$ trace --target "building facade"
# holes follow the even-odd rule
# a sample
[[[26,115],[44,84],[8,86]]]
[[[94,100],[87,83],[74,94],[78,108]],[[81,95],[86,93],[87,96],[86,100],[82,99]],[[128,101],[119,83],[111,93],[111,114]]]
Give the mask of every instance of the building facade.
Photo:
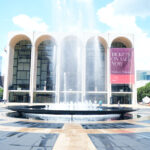
[[[134,54],[133,35],[98,34],[90,34],[86,33],[80,34],[76,34],[42,33],[14,33],[9,40],[7,49],[8,51],[8,56],[7,73],[5,77],[4,90],[4,99],[6,99],[10,102],[29,103],[59,103],[63,102],[68,103],[73,102],[85,102],[98,103],[99,100],[103,100],[103,104],[117,104],[118,102],[122,104],[136,104],[136,92],[134,80]]]
[[[137,70],[136,73],[136,77],[137,81],[144,80],[150,80],[150,71],[148,70]]]

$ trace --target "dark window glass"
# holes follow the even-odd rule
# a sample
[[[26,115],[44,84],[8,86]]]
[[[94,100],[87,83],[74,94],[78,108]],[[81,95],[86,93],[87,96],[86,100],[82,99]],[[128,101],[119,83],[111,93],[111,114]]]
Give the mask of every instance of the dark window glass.
[[[49,93],[35,93],[34,102],[35,103],[55,103],[55,94]]]
[[[38,48],[38,53],[37,70],[37,80],[36,84],[37,90],[55,90],[56,82],[56,55],[55,44],[53,40],[47,40],[42,42],[41,42]]]
[[[126,45],[121,42],[113,42],[111,46],[111,48],[126,48]]]
[[[131,94],[112,94],[111,102],[109,103],[114,104],[118,104],[118,102],[121,104],[131,104]]]
[[[30,100],[29,93],[19,92],[10,92],[9,95],[9,102],[20,102],[18,103],[22,102],[26,103],[31,101]]]
[[[131,92],[132,90],[131,85],[127,84],[113,84],[111,85],[112,89],[112,92]]]
[[[23,41],[18,42],[14,48],[14,55],[13,72],[13,79],[12,84],[9,88],[9,89],[14,90],[27,90],[29,89],[30,79],[30,70],[31,54],[31,45],[30,41],[25,40],[21,40]]]

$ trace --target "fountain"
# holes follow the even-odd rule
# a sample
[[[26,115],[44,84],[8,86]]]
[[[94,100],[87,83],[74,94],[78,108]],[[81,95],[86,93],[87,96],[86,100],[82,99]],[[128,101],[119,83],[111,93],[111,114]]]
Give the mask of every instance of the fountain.
[[[87,41],[85,49],[82,42],[85,37],[84,33],[85,29],[91,32],[94,28],[94,23],[93,18],[96,16],[92,16],[93,12],[93,8],[92,1],[82,4],[77,1],[66,2],[66,0],[57,0],[52,2],[53,7],[56,12],[52,13],[54,20],[54,25],[57,29],[57,32],[67,31],[72,34],[70,36],[66,36],[61,44],[60,49],[58,53],[58,63],[56,65],[57,60],[56,58],[57,54],[56,50],[56,46],[54,46],[54,51],[51,47],[53,57],[51,61],[50,57],[49,59],[55,71],[57,65],[59,66],[57,73],[60,76],[55,79],[59,79],[59,81],[51,84],[55,84],[57,83],[56,88],[52,88],[53,92],[59,93],[59,97],[54,104],[34,106],[11,106],[7,108],[17,112],[22,113],[33,114],[70,115],[91,115],[92,117],[101,115],[116,114],[123,116],[125,113],[135,111],[135,109],[122,107],[118,103],[119,107],[106,107],[102,106],[102,103],[107,103],[105,97],[107,97],[106,92],[106,83],[107,85],[106,78],[106,49],[101,40],[97,35]],[[78,6],[79,6],[75,13],[73,7],[75,3],[79,3]],[[85,18],[85,16],[88,16],[89,20],[87,18],[86,22],[82,22],[81,18]],[[66,12],[62,11],[61,7],[65,7]],[[44,89],[46,92],[46,81]],[[57,5],[59,2],[59,8]],[[83,12],[83,7],[85,9]],[[73,15],[77,14],[77,16]]]
[[[124,107],[105,107],[100,103],[99,107],[97,104],[93,104],[89,101],[88,103],[80,103],[82,102],[74,103],[73,102],[67,103],[58,103],[46,105],[42,105],[26,106],[9,106],[8,109],[18,112],[19,115],[21,116],[25,116],[29,118],[39,118],[44,119],[46,116],[46,120],[64,121],[67,118],[68,121],[74,121],[72,120],[81,121],[96,121],[114,118],[118,117],[122,119],[124,119],[124,116],[126,113],[136,111],[135,109]]]

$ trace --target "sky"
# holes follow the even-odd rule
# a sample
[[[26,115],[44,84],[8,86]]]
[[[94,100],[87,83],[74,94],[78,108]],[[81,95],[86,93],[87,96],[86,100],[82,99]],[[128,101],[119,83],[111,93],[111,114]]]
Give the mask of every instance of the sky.
[[[3,64],[2,73],[5,73],[5,65],[7,58],[7,54],[4,50],[8,43],[8,35],[12,32],[20,31],[33,32],[68,32],[74,31],[73,32],[81,31],[94,32],[105,33],[134,34],[135,65],[136,69],[145,70],[150,70],[150,0],[31,0],[0,0],[0,54],[3,58]]]

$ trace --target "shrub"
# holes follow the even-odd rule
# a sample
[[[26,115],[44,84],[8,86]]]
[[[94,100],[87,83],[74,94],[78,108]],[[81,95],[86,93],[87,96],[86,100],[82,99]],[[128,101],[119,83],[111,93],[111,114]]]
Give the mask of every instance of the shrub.
[[[142,102],[142,99],[147,96],[148,97],[150,97],[150,83],[147,83],[146,85],[137,89],[137,100],[138,102]]]

